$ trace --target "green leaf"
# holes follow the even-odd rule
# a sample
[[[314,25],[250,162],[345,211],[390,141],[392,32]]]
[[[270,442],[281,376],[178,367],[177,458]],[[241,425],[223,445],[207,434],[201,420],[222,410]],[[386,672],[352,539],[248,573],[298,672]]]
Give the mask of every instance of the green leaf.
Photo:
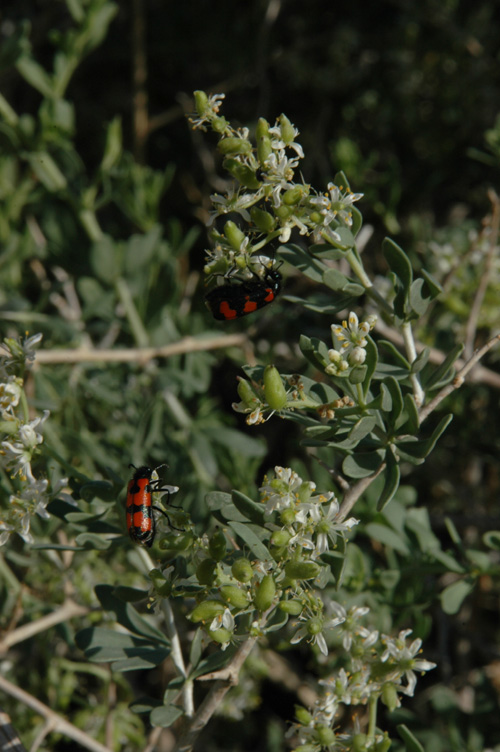
[[[411,364],[404,356],[396,347],[393,343],[387,340],[379,340],[378,344],[380,349],[381,348],[388,350],[392,355],[395,359],[399,366],[405,371],[410,372],[411,370]]]
[[[49,192],[57,192],[67,188],[67,182],[65,177],[52,157],[48,152],[39,152],[33,151],[24,155],[37,177]]]
[[[386,421],[389,426],[394,426],[396,423],[403,409],[403,396],[399,385],[395,378],[391,376],[385,378],[383,382],[390,394],[391,398],[391,405],[389,410],[386,414],[387,416]]]
[[[16,65],[17,70],[25,80],[28,83],[40,93],[43,97],[52,98],[54,94],[53,82],[42,66],[37,63],[33,58],[24,55],[17,60]]]
[[[366,534],[371,538],[372,538],[402,554],[407,556],[411,553],[406,538],[402,536],[394,530],[385,525],[378,523],[369,523],[365,529]]]
[[[160,707],[154,708],[150,715],[150,721],[153,726],[167,728],[184,715],[183,708],[170,704],[168,705],[163,705]]]
[[[355,239],[352,233],[349,228],[340,226],[335,229],[335,234],[339,237],[338,241],[335,236],[330,236],[329,241],[333,247],[346,251],[352,248],[355,244]]]
[[[101,584],[95,587],[95,592],[99,601],[105,610],[113,612],[118,622],[123,626],[132,632],[162,644],[168,644],[168,640],[162,632],[143,618],[129,603],[126,604],[114,595],[114,586]],[[148,594],[145,590],[145,596]]]
[[[399,735],[405,744],[406,752],[425,752],[424,748],[419,742],[405,724],[401,724],[396,727]]]
[[[434,430],[429,438],[415,441],[403,440],[396,441],[397,450],[407,457],[424,460],[434,448],[438,440],[453,418],[452,413],[444,416]]]
[[[367,340],[367,344],[365,348],[366,355],[365,364],[364,363],[366,370],[365,379],[363,383],[364,389],[364,396],[367,397],[371,384],[372,379],[377,367],[378,361],[378,349],[372,338],[368,335]]]
[[[422,384],[426,390],[433,388],[436,388],[448,380],[452,377],[452,369],[455,362],[460,356],[464,349],[464,345],[459,344],[449,353],[441,365],[433,371],[431,373],[425,380],[422,377]]]
[[[418,409],[416,405],[414,396],[408,392],[404,397],[404,411],[402,414],[402,421],[400,425],[399,421],[396,425],[397,430],[401,430],[406,433],[413,434],[417,433],[420,427],[420,423]]]
[[[470,579],[460,579],[444,589],[440,595],[441,604],[444,612],[450,615],[455,614],[458,612],[465,598],[471,593],[474,588],[474,580]]]
[[[410,288],[409,299],[409,304],[411,308],[418,316],[422,316],[426,312],[431,300],[425,296],[423,290],[425,283],[423,279],[419,278],[413,282]]]
[[[377,503],[377,510],[382,511],[386,505],[390,502],[399,487],[400,479],[400,470],[399,465],[393,458],[391,453],[387,453],[386,458],[386,462],[387,466],[383,474],[385,480],[383,489]]]
[[[362,366],[357,366],[353,367],[349,375],[348,379],[350,383],[354,385],[361,384],[365,381],[367,373],[367,369],[364,365]]]
[[[326,268],[322,262],[310,256],[306,250],[294,244],[288,244],[279,247],[279,256],[288,262],[293,266],[298,269],[309,278],[316,282],[322,282],[324,272]]]
[[[411,264],[406,254],[401,247],[389,238],[385,238],[382,244],[383,252],[390,269],[399,279],[403,287],[406,297],[408,296],[413,279],[413,273]]]
[[[299,341],[299,346],[302,353],[313,366],[323,371],[328,362],[328,349],[325,343],[316,338],[310,338],[304,335],[301,335]]]
[[[169,648],[164,645],[157,645],[137,637],[112,630],[98,627],[90,627],[79,631],[75,637],[75,641],[79,648],[83,650],[87,659],[96,662],[102,662],[111,663],[114,670],[123,671],[142,669],[150,669],[163,662],[170,652]]]
[[[424,269],[422,268],[420,272],[425,281],[429,297],[433,299],[440,295],[443,291],[443,289],[439,283],[435,280],[433,276]]]
[[[370,434],[377,422],[376,417],[372,416],[364,416],[357,421],[349,433],[348,436],[352,441],[357,443]]]
[[[384,458],[384,450],[376,450],[371,452],[359,452],[347,456],[342,463],[343,472],[350,478],[361,478],[369,476],[379,468]]]
[[[265,514],[265,505],[254,501],[242,493],[236,490],[232,491],[232,499],[235,506],[242,515],[252,522],[263,527]]]
[[[229,526],[246,544],[254,555],[260,560],[267,561],[272,558],[267,548],[249,525],[234,521],[230,521]]]
[[[418,355],[415,360],[411,364],[411,373],[416,374],[420,372],[424,368],[427,363],[429,359],[430,351],[430,347],[424,347],[422,351]]]
[[[451,555],[441,550],[433,549],[431,553],[434,560],[438,562],[448,571],[454,572],[458,574],[465,574],[467,570]]]
[[[106,141],[103,156],[101,162],[100,168],[103,173],[109,172],[118,162],[122,153],[123,144],[122,143],[122,129],[121,120],[119,117],[115,117],[108,125],[106,133]]]
[[[496,530],[492,530],[485,533],[482,537],[484,544],[488,547],[495,550],[500,550],[500,531]]]

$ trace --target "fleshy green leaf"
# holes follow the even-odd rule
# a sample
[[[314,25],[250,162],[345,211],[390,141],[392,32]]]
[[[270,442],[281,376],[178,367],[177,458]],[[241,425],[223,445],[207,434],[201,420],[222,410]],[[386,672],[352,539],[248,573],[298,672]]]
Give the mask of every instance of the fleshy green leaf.
[[[474,587],[474,581],[470,579],[462,579],[455,582],[444,589],[440,595],[441,604],[444,612],[448,614],[456,614],[459,610],[464,600],[472,591]]]
[[[234,504],[238,510],[245,518],[258,525],[264,525],[265,506],[254,501],[242,493],[236,490],[232,491],[232,499]]]
[[[369,476],[379,468],[383,460],[384,454],[383,450],[377,450],[370,452],[360,452],[347,456],[342,463],[343,472],[350,478],[361,478]]]
[[[410,550],[406,540],[399,533],[385,525],[378,523],[369,523],[365,529],[366,534],[370,537],[406,556],[410,555]]]
[[[163,705],[154,709],[150,715],[150,720],[152,725],[157,727],[168,728],[177,720],[184,715],[183,708],[170,704],[168,705]]]
[[[249,525],[234,521],[229,521],[229,527],[245,542],[252,552],[258,559],[266,561],[272,558],[268,550],[263,542],[259,538],[254,531]]]
[[[406,254],[401,247],[389,238],[385,238],[382,244],[383,252],[390,269],[397,276],[401,283],[405,292],[406,297],[409,293],[413,278],[413,273],[411,264]]]
[[[405,744],[406,752],[425,752],[424,748],[408,728],[405,724],[401,724],[396,727],[399,735]]]
[[[385,482],[381,494],[377,503],[377,510],[382,511],[386,505],[390,502],[399,487],[400,479],[400,471],[399,464],[395,462],[390,453],[387,453],[386,458],[387,467],[384,472],[384,476]]]

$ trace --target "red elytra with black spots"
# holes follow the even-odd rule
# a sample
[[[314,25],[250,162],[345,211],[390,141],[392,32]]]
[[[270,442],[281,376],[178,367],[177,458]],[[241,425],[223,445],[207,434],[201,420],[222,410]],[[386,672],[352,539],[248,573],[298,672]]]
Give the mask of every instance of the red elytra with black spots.
[[[255,275],[253,279],[247,281],[235,280],[230,281],[223,285],[214,288],[205,295],[205,300],[208,307],[215,319],[225,321],[237,319],[249,314],[273,302],[280,291],[282,278],[280,273],[275,269],[266,270],[265,276],[261,278]]]

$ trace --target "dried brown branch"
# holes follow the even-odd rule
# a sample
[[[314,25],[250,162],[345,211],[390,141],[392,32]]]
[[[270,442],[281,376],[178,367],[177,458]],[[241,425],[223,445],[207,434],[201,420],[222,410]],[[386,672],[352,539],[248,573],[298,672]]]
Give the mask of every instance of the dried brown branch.
[[[155,358],[167,358],[178,354],[219,349],[236,346],[243,347],[248,346],[248,338],[244,333],[201,338],[186,337],[175,343],[159,347],[128,348],[104,350],[83,348],[75,349],[42,350],[37,351],[35,365],[70,363],[101,362],[126,363],[136,363],[143,364]]]
[[[6,652],[13,646],[37,634],[46,630],[55,625],[66,621],[77,616],[82,616],[89,613],[90,609],[80,605],[69,599],[58,609],[36,620],[23,625],[12,631],[6,634],[0,642],[0,655]]]
[[[56,732],[68,737],[92,752],[110,752],[110,748],[103,745],[75,726],[64,719],[39,700],[10,682],[0,675],[0,689],[28,707],[43,717],[46,721],[44,728],[44,736],[51,732]]]

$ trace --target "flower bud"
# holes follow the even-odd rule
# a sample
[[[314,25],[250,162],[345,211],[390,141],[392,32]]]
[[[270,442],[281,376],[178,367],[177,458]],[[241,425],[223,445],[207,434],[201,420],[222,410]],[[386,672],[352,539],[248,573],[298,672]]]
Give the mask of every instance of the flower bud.
[[[259,188],[261,184],[256,175],[254,170],[253,170],[248,166],[243,164],[235,159],[227,158],[223,162],[223,167],[242,185],[253,190],[255,190]]]
[[[310,561],[290,561],[285,566],[285,573],[290,579],[305,580],[313,579],[320,573],[320,567],[316,562]]]
[[[208,97],[206,93],[202,90],[198,90],[194,92],[194,94],[196,111],[199,116],[202,117],[204,116],[208,105]]]
[[[293,213],[293,208],[281,204],[281,205],[273,209],[275,216],[279,219],[283,221],[289,218]]]
[[[269,365],[265,368],[264,375],[264,389],[266,401],[270,408],[274,410],[279,410],[286,406],[287,400],[286,390],[279,372],[274,366]]]
[[[314,735],[320,745],[325,747],[330,745],[334,743],[335,739],[335,733],[332,728],[324,725],[316,726]]]
[[[227,137],[220,140],[217,145],[219,152],[224,155],[233,154],[248,154],[252,149],[252,145],[248,140],[236,137]]]
[[[224,557],[226,552],[226,539],[224,534],[221,529],[217,529],[214,533],[210,539],[209,544],[209,552],[213,559],[217,561],[221,561]]]
[[[291,537],[290,533],[285,530],[278,530],[273,532],[270,539],[271,545],[281,547],[287,545]]]
[[[289,507],[284,509],[280,513],[280,520],[283,525],[290,525],[294,522],[296,517],[296,513],[294,509]]]
[[[237,378],[238,384],[237,388],[237,392],[241,400],[245,406],[252,409],[255,408],[260,401],[255,391],[249,382],[243,378],[238,376]]]
[[[313,636],[318,634],[322,632],[323,626],[323,621],[321,617],[316,616],[311,618],[307,621],[306,628],[309,635]]]
[[[223,627],[213,630],[209,630],[208,634],[214,641],[221,644],[226,643],[230,641],[233,633],[227,629]]]
[[[282,196],[284,204],[288,206],[293,206],[299,203],[302,198],[306,193],[306,190],[302,185],[298,185],[293,188],[289,189],[284,192]]]
[[[280,601],[279,606],[280,610],[288,614],[295,616],[299,615],[303,611],[303,606],[301,602],[297,600],[286,600],[284,601]]]
[[[366,350],[361,347],[355,347],[350,353],[348,357],[349,364],[352,366],[361,365],[365,362],[366,358]]]
[[[196,569],[196,576],[200,584],[205,585],[211,585],[215,582],[217,567],[217,563],[214,559],[208,558],[202,560],[199,564]]]
[[[233,221],[230,220],[225,223],[224,228],[224,234],[233,249],[237,251],[239,250],[245,238],[245,235],[240,229]]]
[[[212,119],[211,124],[213,130],[218,133],[224,133],[228,125],[228,122],[225,117],[219,116]]]
[[[205,622],[210,621],[225,611],[225,606],[221,601],[211,600],[206,600],[197,605],[188,617],[193,622]]]
[[[260,583],[257,587],[256,593],[253,600],[255,607],[262,612],[267,610],[272,605],[276,591],[276,585],[274,579],[271,575],[265,575]]]
[[[246,594],[238,587],[234,585],[227,585],[220,588],[220,592],[222,597],[229,605],[241,610],[248,608],[249,601]]]
[[[396,688],[393,684],[389,682],[384,684],[382,688],[382,701],[392,713],[400,704]]]
[[[281,135],[282,139],[286,145],[292,143],[295,137],[295,130],[292,124],[288,118],[284,114],[280,114],[279,120],[281,131]]]
[[[257,228],[261,231],[266,233],[270,233],[274,228],[276,224],[275,218],[268,212],[259,208],[255,206],[251,208],[250,213],[251,218]]]
[[[310,724],[313,718],[310,712],[304,707],[300,705],[295,705],[295,718],[301,725],[306,726]]]
[[[352,748],[353,752],[366,752],[367,735],[363,733],[358,733],[353,736],[352,741]]]
[[[243,583],[250,581],[253,576],[253,569],[251,564],[249,560],[245,558],[239,558],[234,562],[232,566],[231,571],[236,580]]]

